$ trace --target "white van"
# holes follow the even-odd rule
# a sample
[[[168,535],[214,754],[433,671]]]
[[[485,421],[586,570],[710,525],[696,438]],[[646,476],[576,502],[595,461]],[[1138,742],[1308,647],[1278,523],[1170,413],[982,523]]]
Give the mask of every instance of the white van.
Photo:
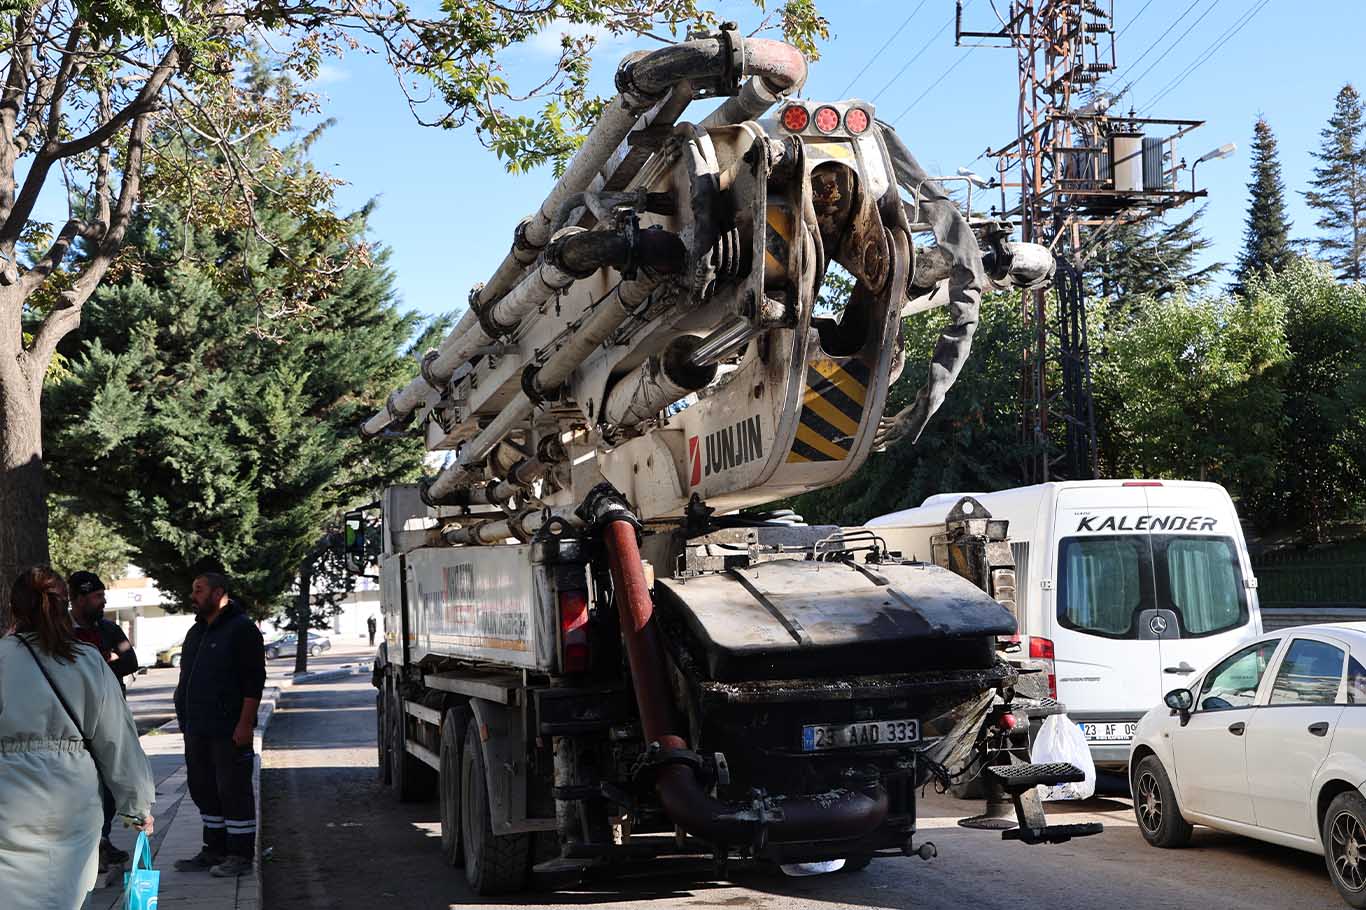
[[[1255,582],[1239,520],[1227,492],[1218,484],[1186,481],[1100,480],[1049,483],[985,494],[936,494],[917,507],[869,520],[890,548],[909,558],[931,561],[930,536],[942,532],[947,513],[965,495],[971,495],[996,519],[1008,519],[1008,537],[1016,563],[1016,595],[1022,648],[1049,673],[1049,689],[1086,733],[1097,767],[1124,768],[1134,730],[1142,715],[1214,659],[1262,633]]]

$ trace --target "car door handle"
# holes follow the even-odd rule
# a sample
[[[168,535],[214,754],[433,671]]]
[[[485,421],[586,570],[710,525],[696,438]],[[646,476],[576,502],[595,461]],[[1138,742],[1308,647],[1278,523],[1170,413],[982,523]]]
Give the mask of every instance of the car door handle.
[[[1321,737],[1326,736],[1330,725],[1326,722],[1318,722],[1313,724],[1312,724],[1307,728],[1309,733]]]
[[[1245,728],[1245,722],[1236,722],[1228,726],[1228,731],[1234,735],[1239,736],[1243,735]]]
[[[1194,672],[1195,668],[1184,661],[1177,666],[1164,668],[1163,672],[1167,674],[1186,675]]]

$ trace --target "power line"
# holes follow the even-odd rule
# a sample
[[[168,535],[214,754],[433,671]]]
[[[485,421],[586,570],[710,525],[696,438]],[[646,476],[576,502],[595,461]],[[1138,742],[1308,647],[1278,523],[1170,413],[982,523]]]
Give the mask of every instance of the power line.
[[[1142,15],[1147,8],[1152,4],[1153,0],[1148,0],[1120,31],[1116,36],[1116,38],[1122,37],[1129,29]]]
[[[849,93],[855,84],[878,59],[906,27],[928,0],[921,0],[892,35],[887,40],[874,54],[870,55],[863,67],[850,81],[840,94],[841,98],[849,97]]]
[[[1180,36],[1167,47],[1165,51],[1154,60],[1138,77],[1126,81],[1125,90],[1131,88],[1139,82],[1172,53],[1192,32],[1219,4],[1222,0],[1214,0],[1196,20],[1192,22]]]
[[[1126,73],[1134,69],[1163,41],[1169,33],[1195,9],[1204,0],[1192,0],[1191,4],[1178,16],[1158,38],[1152,42],[1136,60],[1126,69]],[[1128,86],[1118,92],[1121,96]]]
[[[904,74],[956,20],[951,18],[923,45],[871,99],[874,103]],[[971,0],[966,0],[963,5],[964,10],[970,4]]]
[[[975,46],[969,48],[936,79],[932,82],[899,114],[891,122],[894,126],[903,118],[922,100],[960,65],[968,58]]]
[[[1144,112],[1149,110],[1174,90],[1192,74],[1207,62],[1229,41],[1234,37],[1264,8],[1269,4],[1271,0],[1262,0],[1228,29],[1171,82],[1164,86],[1160,93],[1143,107]]]

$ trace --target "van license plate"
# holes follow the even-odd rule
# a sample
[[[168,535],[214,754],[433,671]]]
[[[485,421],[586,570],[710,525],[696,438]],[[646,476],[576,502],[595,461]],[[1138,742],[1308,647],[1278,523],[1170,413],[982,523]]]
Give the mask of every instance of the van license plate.
[[[805,725],[803,729],[802,750],[807,752],[837,749],[909,744],[919,742],[920,738],[919,721],[914,719],[871,721],[829,725]]]
[[[1095,723],[1080,722],[1078,724],[1086,740],[1099,742],[1112,741],[1131,741],[1134,735],[1137,727],[1137,722]]]

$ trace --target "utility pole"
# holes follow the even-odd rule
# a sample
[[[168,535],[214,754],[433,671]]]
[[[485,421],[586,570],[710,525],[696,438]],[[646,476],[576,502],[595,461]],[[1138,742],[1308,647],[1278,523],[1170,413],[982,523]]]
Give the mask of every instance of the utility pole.
[[[1087,334],[1084,271],[1087,255],[1116,225],[1136,222],[1205,195],[1204,191],[1180,189],[1176,178],[1185,165],[1176,155],[1177,140],[1204,122],[1119,116],[1109,110],[1116,100],[1095,92],[1097,82],[1117,68],[1113,0],[1012,0],[998,30],[965,30],[962,0],[957,0],[956,37],[1017,51],[1019,101],[1015,139],[984,154],[996,160],[1001,192],[1000,216],[1019,223],[1023,240],[1048,245],[1059,263],[1053,298],[1044,290],[1022,292],[1021,315],[1031,330],[1031,343],[1022,353],[1020,396],[1023,438],[1030,450],[1023,471],[1027,483],[1095,476],[1097,447]],[[1008,199],[1010,189],[1019,191],[1017,201]],[[1055,429],[1060,423],[1062,439],[1059,447]]]

